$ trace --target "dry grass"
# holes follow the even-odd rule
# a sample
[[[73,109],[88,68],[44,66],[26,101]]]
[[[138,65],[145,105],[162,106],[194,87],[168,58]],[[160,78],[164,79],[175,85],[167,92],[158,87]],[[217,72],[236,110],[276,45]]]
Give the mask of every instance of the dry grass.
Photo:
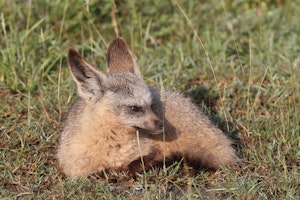
[[[135,1],[102,2],[96,1],[47,1],[36,0],[34,1],[1,1],[0,6],[1,17],[0,40],[0,146],[1,150],[0,167],[0,198],[5,199],[212,199],[300,199],[300,194],[300,71],[300,38],[300,6],[297,2],[275,1],[178,1],[153,1],[149,2]],[[103,178],[94,175],[84,179],[72,180],[63,175],[56,164],[55,153],[59,137],[61,120],[75,96],[75,88],[66,65],[66,54],[68,46],[74,46],[94,64],[104,69],[106,46],[117,33],[125,39],[137,57],[146,81],[150,84],[158,87],[162,84],[168,89],[181,91],[192,98],[227,134],[239,141],[238,151],[245,164],[242,170],[227,170],[214,172],[206,171],[195,172],[183,163],[176,163],[165,170],[157,168],[139,176],[134,180],[128,177],[126,173],[112,173]]]

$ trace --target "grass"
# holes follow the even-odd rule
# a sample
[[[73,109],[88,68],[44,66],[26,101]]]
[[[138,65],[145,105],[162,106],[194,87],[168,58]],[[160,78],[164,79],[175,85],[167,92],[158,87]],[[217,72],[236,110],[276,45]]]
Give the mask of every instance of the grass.
[[[1,151],[0,166],[0,199],[199,199],[300,199],[300,188],[300,65],[300,4],[295,1],[237,1],[233,0],[215,1],[115,1],[82,1],[68,0],[64,1],[35,0],[31,1],[1,1],[0,52],[0,147]],[[193,173],[186,165],[176,163],[165,170],[156,168],[132,180],[124,173],[109,173],[106,179],[95,175],[79,180],[72,180],[63,175],[59,170],[55,156],[60,130],[61,121],[76,93],[74,84],[67,68],[66,57],[68,47],[73,46],[95,65],[105,70],[105,56],[107,45],[117,35],[122,36],[128,43],[137,58],[146,82],[159,88],[163,84],[165,88],[180,91],[191,97],[207,114],[214,118],[224,131],[240,141],[239,153],[246,166],[243,169]]]

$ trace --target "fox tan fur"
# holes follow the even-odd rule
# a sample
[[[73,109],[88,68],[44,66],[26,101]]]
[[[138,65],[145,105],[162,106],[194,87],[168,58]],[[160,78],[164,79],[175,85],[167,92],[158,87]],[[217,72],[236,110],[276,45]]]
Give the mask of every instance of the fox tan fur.
[[[235,166],[240,162],[232,146],[231,140],[226,137],[222,131],[215,127],[207,117],[203,115],[189,99],[176,92],[167,91],[160,95],[160,91],[145,84],[135,60],[125,42],[120,38],[115,38],[107,50],[107,72],[105,73],[99,71],[85,60],[73,49],[69,49],[68,60],[68,65],[78,90],[79,98],[70,109],[63,128],[57,154],[58,160],[65,174],[75,178],[107,170],[128,170],[132,173],[140,172],[142,168],[139,161],[143,158],[144,168],[148,169],[157,163],[167,160],[171,160],[175,157],[184,158],[202,167],[214,169],[218,169],[224,166]]]

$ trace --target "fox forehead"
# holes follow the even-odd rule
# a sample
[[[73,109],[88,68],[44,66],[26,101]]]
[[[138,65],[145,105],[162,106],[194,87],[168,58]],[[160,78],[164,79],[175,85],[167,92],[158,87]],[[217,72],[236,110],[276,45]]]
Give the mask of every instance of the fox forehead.
[[[114,93],[114,97],[119,97],[117,100],[121,103],[127,105],[132,105],[143,106],[150,105],[152,102],[152,97],[149,88],[141,78],[129,72],[127,73],[116,73],[110,74],[109,73],[106,87],[108,91],[110,91]]]

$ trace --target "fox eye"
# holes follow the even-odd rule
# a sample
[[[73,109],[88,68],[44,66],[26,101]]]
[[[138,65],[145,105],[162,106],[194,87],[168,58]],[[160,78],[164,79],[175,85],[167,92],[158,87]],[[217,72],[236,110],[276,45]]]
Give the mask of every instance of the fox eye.
[[[142,107],[136,106],[129,106],[127,107],[131,110],[129,111],[136,112],[142,112]]]

